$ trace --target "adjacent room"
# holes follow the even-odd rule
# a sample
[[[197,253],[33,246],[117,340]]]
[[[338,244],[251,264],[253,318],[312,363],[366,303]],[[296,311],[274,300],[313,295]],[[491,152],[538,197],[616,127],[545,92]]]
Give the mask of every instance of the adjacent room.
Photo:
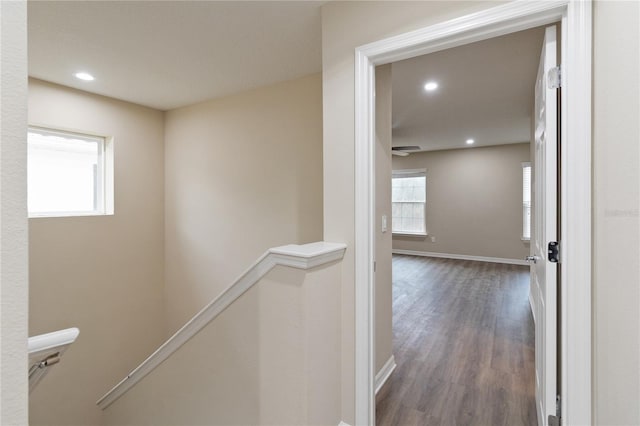
[[[376,353],[377,425],[431,424],[536,424],[534,325],[529,299],[529,265],[525,258],[530,255],[531,221],[531,170],[535,81],[546,31],[541,27],[466,45],[378,67],[376,71],[377,188],[376,273]]]

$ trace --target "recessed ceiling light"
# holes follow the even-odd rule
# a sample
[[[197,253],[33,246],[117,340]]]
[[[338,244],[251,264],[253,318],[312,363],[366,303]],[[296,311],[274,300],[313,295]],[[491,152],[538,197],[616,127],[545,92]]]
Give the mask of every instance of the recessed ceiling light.
[[[75,73],[74,76],[79,79],[86,81],[92,81],[96,79],[90,74],[85,72],[77,72],[79,73]]]
[[[433,91],[437,89],[438,87],[438,83],[434,81],[429,81],[424,85],[424,89],[427,91]]]
[[[467,139],[466,142],[467,145],[471,145],[474,144],[475,140],[474,142],[474,139]]]

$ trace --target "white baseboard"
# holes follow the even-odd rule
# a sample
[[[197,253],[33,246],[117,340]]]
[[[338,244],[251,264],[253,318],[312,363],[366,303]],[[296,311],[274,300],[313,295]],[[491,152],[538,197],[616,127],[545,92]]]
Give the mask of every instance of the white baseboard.
[[[375,393],[377,394],[382,387],[395,369],[396,367],[395,359],[393,355],[391,356],[376,375],[375,380]]]
[[[393,249],[392,254],[401,254],[419,256],[430,257],[445,258],[463,260],[468,260],[485,262],[509,264],[521,265],[528,266],[529,264],[526,260],[490,257],[455,254],[417,251],[409,250]]]

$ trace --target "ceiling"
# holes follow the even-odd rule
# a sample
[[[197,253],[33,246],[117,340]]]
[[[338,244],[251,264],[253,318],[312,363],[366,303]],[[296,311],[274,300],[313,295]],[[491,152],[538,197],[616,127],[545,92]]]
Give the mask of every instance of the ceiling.
[[[321,8],[323,1],[28,1],[29,74],[33,77],[162,110],[167,110],[321,71]],[[462,148],[469,137],[475,140],[474,147],[529,141],[534,84],[544,29],[537,28],[393,63],[393,145],[417,145],[422,150]],[[89,71],[96,79],[90,82],[78,80],[72,75],[79,71]],[[427,80],[436,80],[440,86],[435,92],[425,92],[422,87]]]
[[[310,1],[258,2],[170,1],[28,1],[29,76],[163,110],[171,109],[249,89],[295,78],[321,71],[321,32],[320,7],[324,2]],[[80,71],[90,72],[96,78],[93,82],[77,80],[73,74]]]
[[[528,30],[466,45],[394,63],[392,67],[393,101],[393,146],[412,145],[419,146],[421,151],[507,144],[530,141],[531,114],[534,101],[534,88],[544,33],[543,27]],[[427,92],[422,87],[430,80],[436,81],[439,86],[435,91]],[[474,145],[466,145],[465,141],[470,138],[475,140]]]

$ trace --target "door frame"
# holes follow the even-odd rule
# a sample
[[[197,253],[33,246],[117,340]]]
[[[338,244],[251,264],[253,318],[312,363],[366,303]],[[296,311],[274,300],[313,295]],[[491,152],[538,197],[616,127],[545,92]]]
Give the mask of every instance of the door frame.
[[[560,179],[561,279],[561,374],[562,424],[591,424],[592,413],[591,404],[591,189],[591,131],[592,5],[590,0],[559,0],[543,2],[516,1],[361,46],[355,49],[355,216],[355,409],[355,425],[372,425],[375,420],[375,373],[374,369],[375,329],[374,255],[375,251],[375,66],[410,58],[555,22],[562,22],[561,35],[562,68],[561,129],[562,152],[559,159],[562,172]]]

